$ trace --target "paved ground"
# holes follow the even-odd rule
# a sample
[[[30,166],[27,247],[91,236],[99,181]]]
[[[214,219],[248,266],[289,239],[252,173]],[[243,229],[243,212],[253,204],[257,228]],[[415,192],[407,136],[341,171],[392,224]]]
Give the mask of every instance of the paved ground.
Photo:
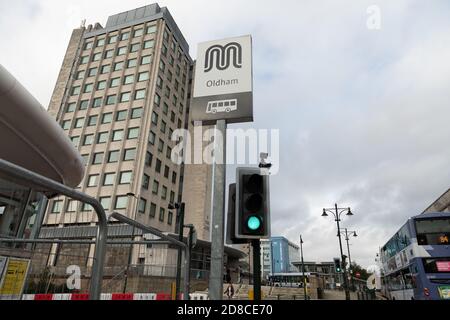
[[[333,290],[325,290],[324,293],[323,300],[345,300],[345,291]],[[350,292],[350,299],[353,300],[357,300],[357,296],[356,292]]]

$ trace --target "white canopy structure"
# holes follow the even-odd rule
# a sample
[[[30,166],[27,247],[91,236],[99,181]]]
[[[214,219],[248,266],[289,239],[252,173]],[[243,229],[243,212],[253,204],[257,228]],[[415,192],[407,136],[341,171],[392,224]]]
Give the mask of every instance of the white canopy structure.
[[[32,95],[0,64],[0,158],[15,164],[70,187],[76,187],[82,180],[84,173],[83,161],[79,153],[75,148],[65,132]]]

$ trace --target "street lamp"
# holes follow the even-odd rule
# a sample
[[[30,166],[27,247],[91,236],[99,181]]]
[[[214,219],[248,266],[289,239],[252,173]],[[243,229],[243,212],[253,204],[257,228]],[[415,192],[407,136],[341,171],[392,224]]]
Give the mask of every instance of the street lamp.
[[[343,229],[345,230],[340,232],[344,235],[345,233],[345,238],[347,245],[348,254],[349,262],[349,273],[351,278],[352,288],[354,288],[354,283],[352,273],[351,258],[349,244],[349,234],[352,234],[353,237],[357,237],[356,231],[350,231],[346,228]]]
[[[300,242],[301,256],[302,272],[303,286],[304,296],[304,300],[307,300],[306,280],[305,277],[304,263],[303,254],[303,249],[302,247],[303,243],[302,237],[300,234]]]
[[[347,212],[346,215],[350,216],[354,215],[349,207],[345,208],[338,208],[337,204],[336,203],[334,208],[324,208],[323,210],[322,217],[326,217],[328,216],[327,212],[332,214],[334,217],[337,224],[337,228],[338,230],[337,234],[339,241],[340,253],[341,257],[341,261],[344,262],[345,260],[342,248],[341,233],[339,222],[342,220],[340,218],[342,213]],[[350,294],[349,290],[348,281],[345,268],[342,268],[343,272],[344,284],[346,300],[350,300]]]
[[[183,233],[184,219],[184,215],[185,203],[183,202],[181,203],[174,203],[176,204],[169,203],[168,208],[169,209],[171,210],[176,209],[176,214],[178,221],[178,236],[179,234],[178,240],[183,243]],[[178,299],[179,291],[180,291],[181,273],[182,248],[178,248],[177,268],[176,273],[176,299]]]
[[[133,244],[131,244],[129,253],[127,266],[126,269],[124,285],[123,289],[123,293],[126,293],[127,284],[128,280],[129,268],[130,265],[132,260]],[[131,197],[130,196],[136,199],[136,209],[134,213],[134,217],[130,217],[134,220],[136,220],[136,213],[138,209],[139,205],[138,200],[139,202],[139,198],[133,193],[130,192],[125,195],[129,197]],[[135,228],[133,224],[132,235],[132,241],[134,241]]]

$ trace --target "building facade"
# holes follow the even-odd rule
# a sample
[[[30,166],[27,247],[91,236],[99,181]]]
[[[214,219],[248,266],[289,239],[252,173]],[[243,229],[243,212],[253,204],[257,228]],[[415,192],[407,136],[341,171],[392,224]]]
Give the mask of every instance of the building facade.
[[[450,212],[450,189],[449,189],[440,196],[430,205],[421,213],[436,212]]]
[[[297,268],[292,263],[300,260],[299,246],[293,243],[284,237],[279,236],[277,237],[272,237],[269,239],[265,239],[261,241],[261,271],[263,279],[267,279],[268,275],[272,273],[280,273],[297,272]]]

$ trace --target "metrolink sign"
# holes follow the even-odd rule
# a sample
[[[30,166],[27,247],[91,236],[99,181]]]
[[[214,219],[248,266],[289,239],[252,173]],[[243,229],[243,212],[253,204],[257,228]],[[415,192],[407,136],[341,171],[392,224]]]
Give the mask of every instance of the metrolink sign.
[[[194,90],[191,108],[192,112],[192,121],[202,121],[207,124],[215,123],[218,120],[224,120],[228,123],[253,121],[252,73],[252,50],[251,35],[201,43],[198,46],[198,55],[196,63],[194,83]]]

